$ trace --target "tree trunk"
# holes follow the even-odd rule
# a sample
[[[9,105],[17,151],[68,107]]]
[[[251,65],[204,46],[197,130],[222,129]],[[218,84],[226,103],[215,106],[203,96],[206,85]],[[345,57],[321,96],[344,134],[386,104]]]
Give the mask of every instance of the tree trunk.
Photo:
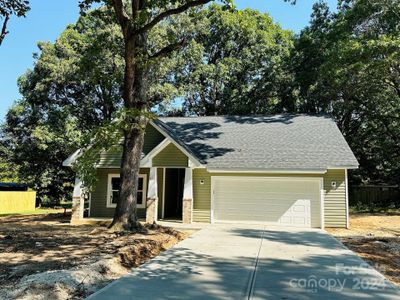
[[[110,227],[114,230],[131,230],[140,226],[137,217],[137,193],[139,173],[141,153],[143,148],[144,136],[143,132],[133,126],[132,126],[131,130],[125,133],[120,174],[121,181],[120,190],[120,195],[115,212],[113,221]]]
[[[123,90],[124,106],[127,110],[132,110],[141,111],[140,115],[130,120],[129,128],[124,129],[124,139],[120,175],[120,193],[112,224],[109,228],[116,231],[121,230],[131,230],[140,227],[137,215],[137,194],[140,165],[141,156],[144,142],[144,130],[147,126],[148,120],[144,115],[148,111],[147,100],[148,67],[139,60],[143,53],[147,53],[147,34],[142,34],[133,40],[125,40],[125,74]]]

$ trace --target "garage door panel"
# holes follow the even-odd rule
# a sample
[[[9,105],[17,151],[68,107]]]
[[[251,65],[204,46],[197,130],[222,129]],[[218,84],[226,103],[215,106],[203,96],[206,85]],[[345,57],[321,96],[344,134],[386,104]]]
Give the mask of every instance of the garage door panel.
[[[296,180],[283,178],[277,179],[273,178],[225,177],[223,178],[213,177],[213,216],[215,221],[236,221],[251,222],[274,223],[304,227],[320,227],[320,186],[318,180]]]

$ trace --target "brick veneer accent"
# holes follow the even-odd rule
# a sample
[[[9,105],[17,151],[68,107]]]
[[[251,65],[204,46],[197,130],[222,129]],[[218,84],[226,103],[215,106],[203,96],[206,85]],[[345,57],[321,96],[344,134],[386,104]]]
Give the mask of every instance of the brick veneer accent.
[[[193,199],[183,199],[182,216],[182,222],[185,224],[191,224],[192,222],[192,215]]]
[[[83,206],[81,202],[82,201],[84,201],[83,197],[73,197],[72,208],[71,221],[75,220],[79,220],[83,219],[83,217],[84,213],[82,208]]]
[[[146,222],[151,224],[157,221],[158,202],[158,198],[148,198],[146,204]]]

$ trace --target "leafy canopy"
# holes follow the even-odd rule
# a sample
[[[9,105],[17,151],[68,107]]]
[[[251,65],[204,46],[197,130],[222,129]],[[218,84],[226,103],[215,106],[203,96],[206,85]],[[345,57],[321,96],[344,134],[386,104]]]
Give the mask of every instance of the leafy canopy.
[[[0,0],[0,45],[1,45],[6,35],[9,33],[7,29],[8,22],[10,18],[12,15],[16,15],[18,17],[24,17],[29,10],[30,10],[29,1],[27,0]]]
[[[357,1],[340,1],[339,11],[335,13],[330,12],[326,3],[322,2],[315,5],[311,25],[303,31],[296,43],[295,59],[296,63],[296,79],[299,88],[300,98],[299,110],[307,112],[327,112],[333,115],[356,155],[361,167],[357,174],[357,180],[400,183],[400,177],[400,38],[400,3],[395,0],[381,0],[375,1],[359,0]]]

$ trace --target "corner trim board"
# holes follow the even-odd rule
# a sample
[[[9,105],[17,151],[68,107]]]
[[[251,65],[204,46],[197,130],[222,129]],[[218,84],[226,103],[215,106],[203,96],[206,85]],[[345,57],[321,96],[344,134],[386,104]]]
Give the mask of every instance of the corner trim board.
[[[166,177],[165,179],[166,175],[166,169],[164,166],[163,171],[163,189],[162,194],[163,194],[162,198],[163,196],[162,209],[162,219],[164,219],[165,209],[165,187]]]
[[[348,185],[348,171],[349,170],[345,169],[345,191],[346,209],[346,228],[348,229],[350,225],[349,222],[349,202]]]

